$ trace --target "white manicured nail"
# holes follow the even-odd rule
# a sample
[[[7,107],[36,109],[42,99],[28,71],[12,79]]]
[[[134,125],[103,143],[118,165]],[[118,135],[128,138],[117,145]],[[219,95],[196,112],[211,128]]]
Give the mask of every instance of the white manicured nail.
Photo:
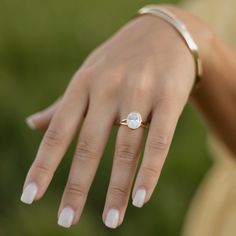
[[[36,114],[28,117],[27,117],[25,121],[29,128],[32,128],[30,129],[35,130],[36,128],[36,126],[34,122],[33,123],[33,119],[38,115]]]
[[[34,200],[37,193],[38,189],[37,185],[35,183],[31,183],[27,185],[23,191],[22,195],[21,196],[21,201],[27,204],[31,204]]]
[[[106,217],[105,224],[107,227],[112,228],[116,228],[118,226],[119,218],[119,212],[118,210],[113,208],[114,209],[109,209],[109,210]]]
[[[71,208],[67,207],[63,209],[60,214],[58,221],[58,225],[62,226],[63,227],[68,228],[72,225],[74,218],[74,213],[75,215],[74,211]]]
[[[146,195],[146,190],[142,188],[141,188],[137,190],[134,198],[132,204],[137,207],[141,208],[143,205],[145,201]]]

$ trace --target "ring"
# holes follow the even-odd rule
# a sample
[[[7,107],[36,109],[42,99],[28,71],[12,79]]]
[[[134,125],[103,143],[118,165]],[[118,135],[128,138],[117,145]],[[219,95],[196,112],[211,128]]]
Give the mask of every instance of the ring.
[[[129,127],[131,129],[136,129],[140,127],[147,128],[149,124],[142,122],[142,118],[140,113],[138,112],[132,112],[128,114],[127,118],[123,119],[120,121],[120,125],[125,125]]]

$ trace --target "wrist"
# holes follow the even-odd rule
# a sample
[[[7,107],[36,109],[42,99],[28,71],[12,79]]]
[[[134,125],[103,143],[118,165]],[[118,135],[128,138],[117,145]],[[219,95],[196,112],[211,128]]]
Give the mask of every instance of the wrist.
[[[139,10],[140,15],[146,17],[146,21],[154,21],[148,23],[155,26],[154,32],[158,32],[160,34],[160,30],[164,28],[164,32],[162,31],[162,35],[166,40],[168,33],[168,29],[172,34],[174,33],[176,37],[175,38],[174,44],[179,46],[181,44],[180,39],[182,42],[192,55],[191,55],[194,62],[195,74],[195,83],[190,96],[192,96],[202,83],[199,83],[200,77],[205,76],[201,74],[202,62],[206,65],[210,54],[211,56],[212,54],[208,52],[211,48],[211,42],[214,37],[213,33],[206,24],[196,17],[185,11],[184,10],[171,5],[148,5]],[[186,63],[185,65],[187,70],[189,69]],[[160,38],[159,34],[158,40]]]
[[[200,59],[202,63],[203,72],[202,73],[200,82],[196,89],[193,89],[192,93],[190,95],[190,99],[194,99],[197,94],[205,87],[206,73],[205,73],[210,65],[215,53],[215,50],[213,50],[213,45],[217,38],[215,34],[206,23],[197,17],[193,15],[189,12],[177,7],[173,5],[160,5],[162,6],[166,9],[173,13],[176,17],[178,19],[183,22],[186,26],[191,36],[198,46]]]
[[[170,67],[174,66],[178,66],[176,77],[176,83],[184,85],[185,88],[190,91],[194,84],[198,70],[196,65],[195,64],[197,60],[196,60],[194,51],[196,47],[193,48],[194,43],[190,42],[191,34],[188,39],[186,37],[187,33],[179,30],[181,26],[181,28],[185,31],[184,24],[180,25],[181,22],[178,23],[180,27],[176,27],[172,22],[170,22],[164,17],[160,14],[152,13],[152,8],[150,8],[150,12],[145,12],[145,10],[149,11],[148,6],[142,13],[141,9],[141,13],[135,18],[134,22],[138,23],[138,30],[145,29],[145,38],[148,38],[149,46],[156,54],[160,56],[160,49],[161,51],[165,50],[165,57]],[[188,80],[178,81],[178,78],[181,73],[183,78],[183,74],[188,74]],[[184,69],[186,71],[183,73]],[[176,65],[179,64],[179,66]]]

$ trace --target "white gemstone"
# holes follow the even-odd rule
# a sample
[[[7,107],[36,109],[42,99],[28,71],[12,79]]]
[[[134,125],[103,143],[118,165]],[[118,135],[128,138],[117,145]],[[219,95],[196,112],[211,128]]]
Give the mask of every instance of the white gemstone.
[[[127,123],[128,127],[132,129],[136,129],[139,128],[142,122],[142,119],[140,113],[136,112],[131,112],[130,114],[129,112],[127,119]]]

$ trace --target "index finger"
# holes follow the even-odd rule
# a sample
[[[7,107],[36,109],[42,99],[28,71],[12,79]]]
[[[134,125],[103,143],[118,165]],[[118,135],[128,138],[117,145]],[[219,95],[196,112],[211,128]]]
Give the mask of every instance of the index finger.
[[[21,198],[21,201],[30,205],[35,199],[39,199],[43,195],[47,188],[51,180],[56,169],[65,153],[77,130],[79,125],[81,122],[87,107],[88,99],[88,95],[84,88],[83,80],[77,78],[72,80],[67,89],[55,114],[52,119],[48,128],[44,135],[39,147],[36,157],[33,163],[30,168],[25,181],[24,188]]]

